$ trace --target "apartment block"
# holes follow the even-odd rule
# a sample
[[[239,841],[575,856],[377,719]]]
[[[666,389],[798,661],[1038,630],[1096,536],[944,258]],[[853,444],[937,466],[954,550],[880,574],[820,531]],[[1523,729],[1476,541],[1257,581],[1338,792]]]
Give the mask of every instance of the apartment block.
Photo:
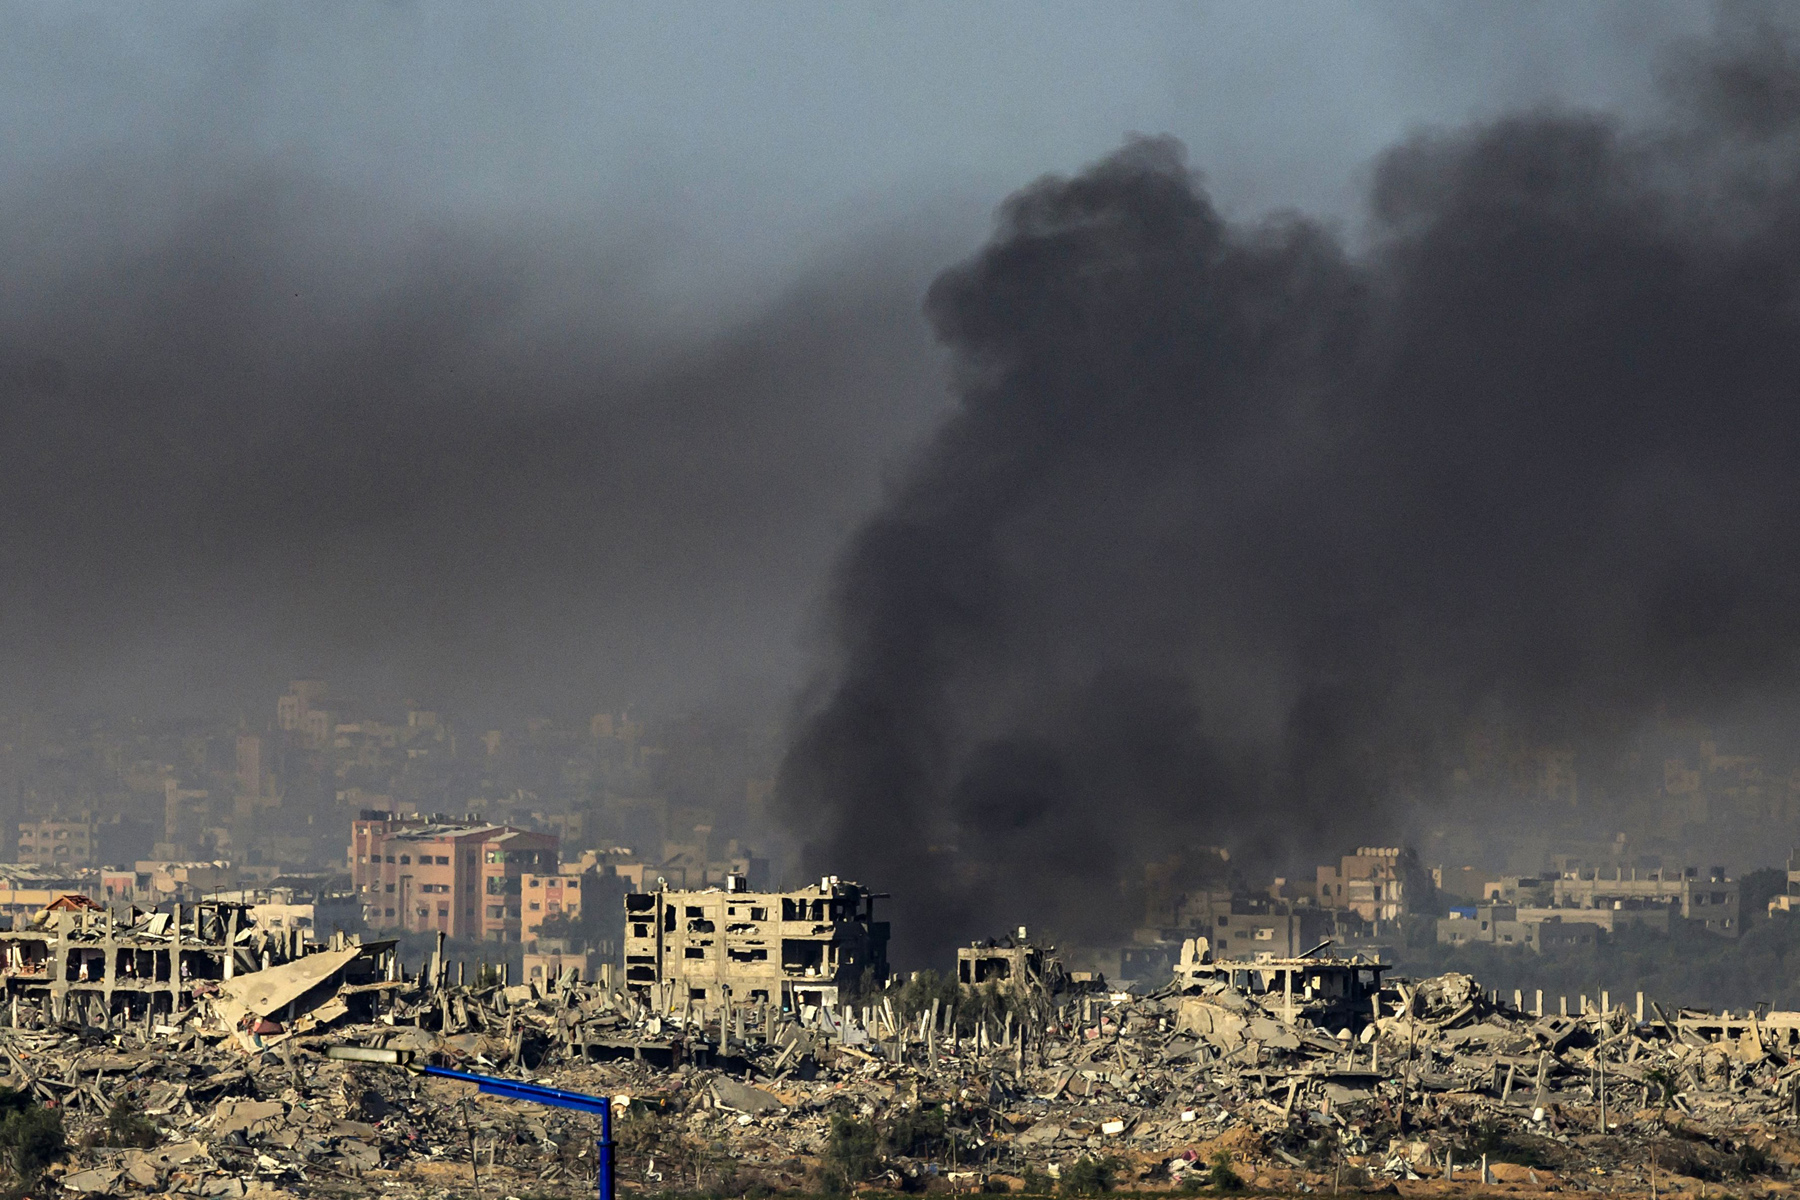
[[[453,821],[439,816],[427,819],[365,809],[353,823],[348,858],[353,887],[362,901],[363,920],[371,929],[445,933],[451,939],[518,943],[524,939],[524,876],[555,874],[559,857],[559,838],[506,826]]]
[[[1369,923],[1395,920],[1404,914],[1429,891],[1430,877],[1411,850],[1398,847],[1361,847],[1352,855],[1342,855],[1338,866],[1318,866],[1315,895],[1319,907],[1350,910]]]
[[[578,920],[582,912],[584,878],[581,864],[562,864],[559,872],[547,874],[528,871],[521,874],[520,938],[528,948],[537,944],[544,921],[559,916],[572,922]]]
[[[65,867],[85,867],[98,865],[98,826],[86,816],[79,819],[52,818],[20,823],[18,827],[17,862]]]

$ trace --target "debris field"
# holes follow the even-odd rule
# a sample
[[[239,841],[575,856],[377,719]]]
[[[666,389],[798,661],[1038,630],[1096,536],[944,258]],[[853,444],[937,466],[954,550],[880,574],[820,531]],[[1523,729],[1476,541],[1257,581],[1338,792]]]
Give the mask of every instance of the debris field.
[[[441,954],[410,977],[395,963],[375,982],[346,969],[354,942],[186,993],[180,1007],[135,1019],[105,1007],[14,1006],[0,1035],[4,1082],[62,1110],[72,1149],[44,1182],[67,1193],[220,1196],[333,1194],[543,1196],[593,1193],[597,1119],[476,1094],[469,1085],[324,1057],[334,1043],[404,1049],[429,1062],[613,1098],[621,1190],[646,1192],[779,1190],[1046,1191],[1073,1177],[1134,1191],[1230,1186],[1279,1191],[1723,1193],[1733,1189],[1782,1190],[1800,1162],[1800,1014],[1594,1009],[1567,1016],[1530,1013],[1457,974],[1409,983],[1357,959],[1309,958],[1243,963],[1184,962],[1169,985],[1145,995],[1088,986],[918,994],[895,986],[853,1004],[782,1012],[763,1002],[701,1007],[665,988],[612,992],[568,974],[548,986],[453,982]],[[122,1112],[153,1124],[142,1145],[107,1145]]]

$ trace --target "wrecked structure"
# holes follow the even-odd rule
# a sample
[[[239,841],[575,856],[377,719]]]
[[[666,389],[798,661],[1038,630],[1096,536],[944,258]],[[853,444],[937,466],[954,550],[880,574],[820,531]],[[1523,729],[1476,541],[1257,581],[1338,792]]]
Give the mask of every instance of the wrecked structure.
[[[958,948],[955,980],[963,992],[992,988],[1019,1000],[1039,1005],[1078,993],[1105,991],[1108,987],[1105,976],[1095,971],[1069,970],[1052,945],[1031,941],[1026,927],[1020,925],[1014,933],[1001,938],[974,942]]]
[[[974,987],[945,998],[891,985],[847,1003],[784,1005],[780,996],[727,987],[706,1001],[673,986],[606,987],[569,970],[520,983],[454,968],[439,952],[415,971],[403,970],[387,944],[341,944],[194,987],[193,1002],[152,1022],[0,1024],[5,1082],[59,1106],[78,1145],[49,1183],[75,1195],[154,1191],[213,1197],[351,1190],[419,1200],[473,1187],[487,1195],[592,1196],[592,1118],[468,1094],[465,1085],[326,1058],[336,1044],[402,1050],[419,1060],[613,1098],[620,1182],[647,1192],[835,1191],[865,1182],[890,1191],[1045,1191],[1100,1162],[1127,1191],[1192,1190],[1224,1167],[1261,1192],[1508,1190],[1688,1194],[1723,1181],[1772,1182],[1800,1169],[1800,1013],[1613,1007],[1605,998],[1568,1016],[1505,1001],[1464,975],[1395,980],[1383,965],[1325,953],[1215,960],[1203,938],[1192,938],[1173,974],[1147,995],[1082,989],[998,1006]],[[815,900],[867,914],[867,893],[830,880],[796,893],[642,892],[681,923],[766,905],[765,941],[780,933],[779,898],[807,903],[795,926],[810,928]],[[135,1104],[160,1144],[109,1150],[101,1136],[116,1098]],[[74,903],[50,925],[72,927],[104,932],[103,914]],[[852,1160],[839,1150],[845,1128],[867,1128],[871,1150]],[[1030,946],[1021,938],[1003,954],[966,960],[1014,963]],[[251,945],[255,930],[241,927],[224,942]]]
[[[129,1096],[156,1125],[162,1145],[119,1151],[84,1142],[53,1181],[78,1195],[140,1189],[212,1196],[349,1187],[414,1200],[474,1185],[500,1195],[592,1195],[592,1119],[469,1094],[464,1086],[326,1058],[335,1044],[401,1050],[435,1065],[528,1077],[543,1085],[613,1098],[620,1181],[647,1191],[827,1190],[864,1181],[892,1191],[1046,1191],[1086,1163],[1106,1162],[1118,1188],[1193,1191],[1222,1161],[1256,1191],[1292,1193],[1375,1188],[1441,1194],[1453,1185],[1539,1194],[1568,1190],[1696,1194],[1707,1181],[1775,1181],[1800,1167],[1793,1115],[1800,1058],[1800,1014],[1598,1009],[1542,1018],[1503,1001],[1466,976],[1358,982],[1371,991],[1360,1031],[1317,1024],[1308,1003],[1286,1004],[1316,971],[1315,1000],[1360,964],[1325,959],[1205,963],[1194,953],[1183,976],[1148,995],[1086,994],[1000,1014],[971,995],[965,1007],[904,1009],[902,988],[885,989],[859,1004],[791,1009],[741,996],[711,1008],[676,994],[603,989],[567,975],[531,985],[467,979],[441,960],[386,982],[381,1020],[364,1024],[336,1009],[351,985],[331,978],[325,955],[300,979],[306,959],[235,980],[231,995],[152,1028],[0,1029],[8,1082],[58,1103],[79,1133],[103,1127],[112,1097]],[[874,1151],[850,1163],[836,1149],[846,1121],[867,1125]],[[280,972],[297,976],[253,994],[244,986]],[[262,1015],[232,1031],[232,1003]],[[280,1032],[248,1034],[272,1014]]]
[[[1224,992],[1260,998],[1288,1025],[1305,1024],[1332,1032],[1358,1033],[1381,1015],[1382,974],[1390,969],[1387,965],[1357,957],[1325,956],[1329,941],[1295,957],[1260,955],[1248,960],[1214,960],[1205,937],[1185,942],[1174,975],[1174,988],[1185,993],[1215,994]]]
[[[374,983],[394,970],[393,941],[362,944],[334,934],[328,951],[321,951],[296,928],[277,930],[255,927],[248,905],[220,902],[173,906],[171,912],[145,912],[134,907],[104,908],[84,896],[61,896],[26,927],[0,933],[0,975],[6,986],[6,1011],[0,1018],[14,1027],[76,1019],[105,1029],[120,1021],[170,1019],[193,1010],[199,1002],[245,989],[244,977],[259,976],[258,991],[289,977],[306,978],[329,958],[334,965],[327,975],[361,964],[352,983]],[[283,974],[292,963],[304,965]]]
[[[834,876],[822,877],[817,886],[789,892],[750,892],[741,876],[728,876],[725,888],[630,893],[625,896],[625,986],[642,995],[666,994],[713,1007],[739,1001],[773,1003],[786,1012],[808,1005],[829,1007],[837,1004],[840,987],[869,978],[878,983],[887,980],[888,924],[874,919],[874,902],[883,896]]]

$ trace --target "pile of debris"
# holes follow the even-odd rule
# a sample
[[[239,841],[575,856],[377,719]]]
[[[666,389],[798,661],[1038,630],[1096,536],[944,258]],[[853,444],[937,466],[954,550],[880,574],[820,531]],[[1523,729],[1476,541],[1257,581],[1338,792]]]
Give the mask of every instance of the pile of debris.
[[[424,1061],[613,1098],[621,1186],[651,1190],[799,1189],[866,1181],[909,1190],[1042,1190],[1073,1171],[1135,1189],[1194,1187],[1233,1172],[1258,1189],[1442,1191],[1447,1182],[1490,1190],[1676,1191],[1800,1170],[1800,1014],[1638,1011],[1590,1005],[1571,1015],[1539,1015],[1456,974],[1414,983],[1387,979],[1380,964],[1320,956],[1224,964],[1189,954],[1171,984],[1147,996],[1099,989],[988,991],[910,1011],[898,988],[850,1005],[785,1012],[761,1002],[704,1010],[666,988],[614,992],[567,975],[547,985],[452,982],[441,955],[410,978],[383,950],[346,943],[222,981],[149,1020],[29,1011],[0,1032],[6,1083],[60,1109],[74,1149],[51,1178],[72,1193],[227,1196],[377,1188],[394,1197],[476,1188],[495,1195],[592,1194],[596,1118],[481,1096],[465,1084],[325,1056],[338,1043],[409,1050]]]

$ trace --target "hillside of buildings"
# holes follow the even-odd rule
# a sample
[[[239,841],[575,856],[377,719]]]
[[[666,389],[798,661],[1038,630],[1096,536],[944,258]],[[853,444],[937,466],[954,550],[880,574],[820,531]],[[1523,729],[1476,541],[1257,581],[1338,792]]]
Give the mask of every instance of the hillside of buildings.
[[[322,680],[295,680],[255,719],[157,721],[12,716],[0,741],[0,808],[18,832],[12,863],[0,863],[0,921],[28,920],[61,894],[148,907],[210,899],[255,905],[263,927],[394,936],[406,954],[432,954],[441,935],[459,961],[548,977],[575,965],[590,979],[627,973],[627,895],[723,887],[730,878],[753,890],[809,885],[793,868],[794,834],[776,822],[772,797],[778,731],[724,716],[603,711],[574,724],[533,719],[518,727],[477,727],[417,703],[375,705],[337,694]],[[1715,731],[1668,722],[1601,761],[1496,734],[1471,739],[1456,759],[1395,771],[1409,834],[1391,844],[1344,848],[1319,863],[1250,864],[1224,846],[1173,846],[1121,877],[1112,934],[1078,942],[1041,929],[1075,967],[1123,986],[1164,978],[1187,940],[1200,936],[1221,956],[1297,955],[1324,943],[1422,975],[1465,970],[1503,989],[1570,997],[1643,991],[1667,1004],[1800,1005],[1800,962],[1784,858],[1800,805],[1800,773],[1753,739],[1726,749]],[[1435,774],[1445,797],[1503,796],[1511,819],[1498,828],[1447,821],[1417,793]],[[996,909],[969,929],[933,932],[966,942],[1011,932],[1020,914]],[[948,949],[895,969],[948,971]],[[1613,826],[1628,803],[1643,818],[1623,833]],[[863,880],[875,892],[902,892],[907,881]],[[1748,839],[1759,857],[1728,857]]]

